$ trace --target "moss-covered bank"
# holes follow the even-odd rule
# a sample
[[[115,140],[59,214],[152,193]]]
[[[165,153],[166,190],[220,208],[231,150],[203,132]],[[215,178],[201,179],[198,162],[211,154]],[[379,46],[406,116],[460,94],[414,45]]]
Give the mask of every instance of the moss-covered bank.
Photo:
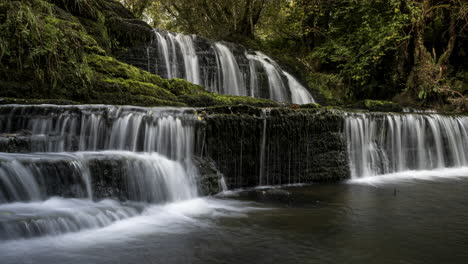
[[[260,106],[277,106],[275,102],[269,100],[232,96],[224,96],[208,92],[201,87],[179,79],[167,80],[119,61],[112,57],[114,53],[131,46],[148,42],[151,37],[151,28],[145,23],[137,19],[118,2],[111,0],[14,0],[0,2],[0,96],[3,102],[11,102],[9,98],[33,100],[41,100],[47,102],[67,101],[73,103],[93,103],[123,105],[154,106],[203,106],[245,104]]]

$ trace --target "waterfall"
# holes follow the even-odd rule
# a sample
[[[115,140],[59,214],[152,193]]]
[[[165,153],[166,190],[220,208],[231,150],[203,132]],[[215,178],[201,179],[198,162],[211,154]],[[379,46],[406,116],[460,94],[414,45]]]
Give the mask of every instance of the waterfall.
[[[169,79],[176,78],[183,78],[195,84],[201,84],[200,81],[198,58],[195,51],[195,47],[193,43],[193,37],[191,36],[179,34],[174,34],[170,32],[165,33],[159,32],[155,30],[154,33],[156,37],[155,39],[157,47],[158,58],[165,63],[155,67],[157,73],[162,76]],[[151,64],[151,59],[150,52],[147,50],[148,64]],[[179,71],[179,67],[180,61],[183,61],[183,71]]]
[[[242,46],[224,42],[213,42],[194,35],[186,35],[159,30],[154,30],[154,39],[145,50],[146,57],[137,58],[141,52],[131,53],[130,58],[123,56],[122,60],[166,78],[183,78],[193,83],[205,86],[207,90],[223,94],[248,96],[271,99],[281,102],[289,102],[297,104],[304,104],[316,102],[309,91],[289,73],[283,70],[277,62],[263,53],[248,51]],[[142,60],[140,64],[135,61]]]
[[[159,48],[159,52],[165,63],[166,74],[165,77],[169,79],[171,79],[175,77],[175,75],[173,75],[174,70],[171,66],[171,56],[169,52],[169,47],[168,42],[164,36],[157,32],[155,32],[156,37],[159,44],[158,46]],[[171,42],[171,47],[173,51],[175,48],[173,42]],[[148,50],[148,62],[150,61],[149,54]],[[174,59],[172,63],[176,63]],[[170,35],[168,34],[168,36],[172,36]],[[175,51],[174,54],[175,56]]]
[[[263,124],[261,140],[260,145],[260,150],[259,171],[259,178],[258,185],[260,186],[269,183],[268,178],[268,173],[266,179],[265,178],[265,157],[266,153],[265,149],[267,136],[267,118],[270,114],[270,109],[262,109],[262,114]]]
[[[290,101],[287,93],[286,86],[283,79],[283,75],[284,73],[278,65],[270,58],[264,54],[260,52],[256,52],[255,55],[248,55],[248,59],[260,62],[267,76],[270,98],[277,101],[284,102]],[[254,90],[258,90],[258,87],[255,87]]]
[[[0,122],[5,125],[0,127],[0,133],[13,133],[17,131],[26,130],[32,133],[31,137],[35,143],[32,151],[37,152],[91,151],[102,150],[124,150],[138,152],[157,152],[173,159],[183,160],[192,152],[194,131],[193,125],[196,121],[189,109],[124,107],[104,106],[14,106],[5,108],[11,112],[4,114],[0,114]]]
[[[9,213],[5,221],[0,221],[0,239],[23,238],[47,235],[52,235],[105,226],[115,221],[137,215],[142,209],[143,204],[163,203],[187,200],[198,196],[197,181],[198,171],[192,161],[195,142],[195,125],[197,121],[192,109],[118,107],[101,105],[89,106],[59,106],[47,105],[35,106],[8,105],[0,107],[0,137],[3,141],[12,139],[21,147],[18,151],[30,153],[0,153],[0,211]],[[101,201],[97,200],[107,197],[122,201]]]
[[[220,43],[216,43],[215,46],[218,58],[220,62],[222,75],[221,87],[224,88],[220,91],[224,94],[237,95],[241,95],[245,96],[247,95],[245,83],[238,65],[236,59],[228,47]]]
[[[40,200],[42,197],[39,188],[38,184],[33,176],[31,171],[16,160],[13,160],[7,163],[3,161],[0,167],[0,185],[1,183],[0,203],[8,201],[9,197],[13,200]]]
[[[138,206],[130,205],[122,205],[115,201],[111,200],[103,200],[99,202],[92,202],[91,200],[73,199],[66,199],[55,197],[42,202],[19,203],[19,202],[4,204],[0,204],[0,211],[9,213],[0,223],[0,240],[37,237],[48,235],[57,235],[72,232],[76,232],[85,229],[97,228],[106,226],[116,221],[138,215],[141,210]]]
[[[314,99],[306,89],[298,82],[296,78],[295,78],[290,74],[286,72],[285,71],[286,78],[287,76],[289,86],[291,90],[291,99],[292,103],[299,104],[315,103]]]
[[[347,138],[351,173],[353,178],[392,173],[408,170],[427,170],[440,168],[468,166],[468,155],[466,151],[468,147],[468,117],[460,116],[447,116],[435,114],[349,114],[345,120],[345,131]]]
[[[195,47],[191,38],[193,37],[180,34],[177,34],[176,38],[181,48],[183,56],[185,66],[186,74],[185,78],[190,82],[197,84],[201,84],[200,81],[199,67],[198,62],[198,58],[195,52]]]
[[[259,80],[258,73],[256,67],[256,61],[251,59],[249,59],[250,82],[249,84],[250,86],[250,96],[253,97],[260,97],[259,84]],[[245,55],[248,59],[249,57],[249,56],[246,52]]]

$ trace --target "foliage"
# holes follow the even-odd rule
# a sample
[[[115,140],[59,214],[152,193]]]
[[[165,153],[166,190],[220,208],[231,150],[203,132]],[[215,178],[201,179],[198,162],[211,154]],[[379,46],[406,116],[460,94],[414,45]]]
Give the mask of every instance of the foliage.
[[[466,96],[466,85],[455,85],[460,82],[467,83],[464,74],[468,68],[466,46],[468,42],[468,2],[463,0],[283,0],[260,1],[236,0],[231,1],[175,0],[122,0],[125,2],[147,7],[138,9],[155,26],[178,31],[198,34],[216,39],[233,40],[244,44],[252,48],[260,49],[286,64],[305,78],[311,86],[332,102],[340,104],[367,99],[399,100],[409,104],[450,104]],[[248,8],[248,3],[258,4],[259,15],[252,20]],[[242,30],[243,26],[249,26],[247,30]]]
[[[339,105],[363,102],[367,99],[394,100],[404,104],[425,105],[466,111],[468,92],[468,64],[466,48],[468,44],[468,2],[463,0],[225,0],[121,0],[132,12],[113,0],[2,0],[0,4],[0,97],[72,100],[82,102],[151,105],[186,105],[249,104],[261,106],[274,106],[278,104],[268,100],[219,95],[207,92],[203,88],[181,80],[166,80],[116,60],[111,56],[127,48],[148,42],[152,36],[152,27],[137,18],[145,19],[152,25],[172,30],[198,34],[215,39],[231,40],[268,53],[306,81],[312,89],[331,104]]]
[[[72,85],[79,88],[73,90],[73,97],[82,99],[86,98],[92,75],[84,55],[86,50],[97,49],[95,40],[88,36],[80,24],[73,20],[63,20],[52,5],[44,1],[26,0],[24,1],[8,1],[0,4],[2,22],[0,26],[0,79],[7,83],[27,82],[29,86],[37,86],[37,92],[48,96],[63,95],[68,92],[63,89],[63,84]],[[17,92],[27,92],[28,88]]]
[[[262,18],[265,10],[281,2],[280,0],[234,0],[230,1],[220,0],[212,0],[210,1],[202,0],[122,0],[123,3],[135,13],[138,17],[145,18],[155,26],[162,26],[166,29],[188,33],[195,33],[208,37],[218,39],[232,39],[242,37],[253,37],[257,25]]]
[[[139,34],[138,25],[148,26],[142,22],[136,20],[115,2],[96,0],[31,0],[17,1],[0,2],[0,91],[1,103],[14,102],[34,103],[41,102],[50,102],[74,104],[79,103],[90,103],[153,106],[200,106],[246,104],[273,106],[277,104],[271,101],[244,97],[223,96],[208,92],[201,87],[180,79],[166,80],[158,76],[121,62],[109,55],[110,47],[119,42],[119,48],[123,43],[119,38]],[[118,35],[111,32],[119,25],[116,21],[129,25],[121,28],[122,32]],[[128,45],[136,45],[129,40]],[[112,21],[112,27],[107,25]]]

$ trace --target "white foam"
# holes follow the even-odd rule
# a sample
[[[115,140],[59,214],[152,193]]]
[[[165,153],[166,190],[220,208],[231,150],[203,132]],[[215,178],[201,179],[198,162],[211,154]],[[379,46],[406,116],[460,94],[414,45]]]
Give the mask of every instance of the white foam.
[[[468,167],[461,167],[457,168],[451,168],[428,170],[410,170],[401,172],[382,175],[351,179],[347,183],[353,184],[372,185],[380,185],[397,182],[411,181],[418,180],[422,180],[433,181],[443,179],[451,179],[455,180],[461,178],[468,177]]]
[[[77,250],[109,244],[129,244],[133,241],[143,240],[148,236],[154,236],[177,233],[185,233],[210,226],[214,219],[221,217],[245,217],[248,212],[256,210],[269,210],[264,208],[256,207],[251,203],[244,202],[211,198],[199,198],[191,200],[160,205],[149,206],[143,211],[141,215],[114,222],[106,227],[55,236],[48,236],[29,239],[25,240],[23,239],[6,241],[0,242],[0,255],[7,257],[26,255],[33,255],[40,252],[47,252],[47,250]]]

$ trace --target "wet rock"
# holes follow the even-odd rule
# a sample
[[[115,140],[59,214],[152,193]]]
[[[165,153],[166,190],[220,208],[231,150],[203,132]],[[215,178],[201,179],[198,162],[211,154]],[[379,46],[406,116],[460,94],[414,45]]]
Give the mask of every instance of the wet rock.
[[[198,181],[199,190],[201,195],[213,195],[223,191],[221,186],[220,181],[222,177],[222,173],[218,170],[215,163],[213,159],[205,157],[204,158],[200,157],[193,157],[193,161],[199,172],[200,173]]]
[[[250,107],[244,109],[232,107],[206,109],[204,136],[205,154],[214,160],[219,170],[224,174],[227,185],[230,189],[263,185],[276,185],[298,183],[307,183],[329,181],[337,181],[348,178],[350,174],[347,156],[347,145],[343,130],[344,118],[344,113],[336,110],[318,109],[306,109],[274,108],[267,111]]]

